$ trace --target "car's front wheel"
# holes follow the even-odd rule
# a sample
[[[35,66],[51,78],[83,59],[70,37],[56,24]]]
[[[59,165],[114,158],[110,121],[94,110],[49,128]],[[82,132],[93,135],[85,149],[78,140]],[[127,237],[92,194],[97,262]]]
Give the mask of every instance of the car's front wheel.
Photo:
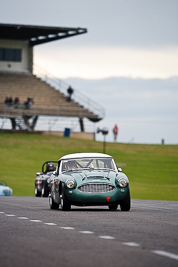
[[[37,188],[35,188],[35,196],[37,197],[41,197],[41,191],[37,190]]]
[[[123,202],[120,203],[121,211],[129,211],[130,209],[131,204],[130,203],[130,191],[128,188],[128,193],[125,199],[121,201]]]
[[[42,197],[48,197],[48,193],[49,195],[47,188],[46,190],[45,186],[43,186],[42,191]]]
[[[59,209],[59,204],[55,203],[51,195],[49,197],[49,203],[50,209]]]
[[[67,198],[66,197],[65,192],[64,194],[64,190],[62,190],[61,206],[61,210],[65,211],[69,211],[71,209],[71,205]]]

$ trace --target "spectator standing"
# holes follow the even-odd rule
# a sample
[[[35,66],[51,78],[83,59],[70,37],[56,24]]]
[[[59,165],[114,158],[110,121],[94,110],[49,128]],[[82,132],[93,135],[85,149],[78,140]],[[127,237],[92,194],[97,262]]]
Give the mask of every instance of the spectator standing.
[[[13,101],[12,97],[9,97],[9,101],[8,106],[11,107],[12,107],[13,103]]]
[[[71,98],[74,91],[70,85],[67,90],[68,95],[67,100],[69,103],[71,100]]]
[[[116,123],[113,129],[114,139],[115,143],[116,142],[118,134],[119,129],[118,128],[117,124]]]
[[[18,97],[15,97],[14,102],[14,107],[17,108],[19,107],[20,102]]]
[[[31,104],[33,104],[34,103],[32,98],[28,97],[26,101],[25,100],[24,105],[26,109],[30,109],[31,108]]]
[[[4,101],[4,104],[7,106],[9,106],[9,97],[6,97]]]

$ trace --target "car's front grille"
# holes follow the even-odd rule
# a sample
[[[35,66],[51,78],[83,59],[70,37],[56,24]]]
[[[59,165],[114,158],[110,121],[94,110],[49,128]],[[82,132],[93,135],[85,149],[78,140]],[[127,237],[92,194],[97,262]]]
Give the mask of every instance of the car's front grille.
[[[91,193],[102,193],[109,192],[115,189],[115,187],[113,185],[104,183],[89,183],[78,187],[78,190],[82,191],[80,192]]]

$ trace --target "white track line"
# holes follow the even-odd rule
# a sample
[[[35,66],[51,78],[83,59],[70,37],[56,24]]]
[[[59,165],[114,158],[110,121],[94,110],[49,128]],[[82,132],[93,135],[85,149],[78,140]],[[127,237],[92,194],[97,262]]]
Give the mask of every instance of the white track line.
[[[152,252],[158,255],[164,256],[172,259],[178,260],[178,255],[164,251],[158,250],[153,250]]]
[[[76,228],[70,227],[60,227],[60,228],[68,230],[72,230]]]
[[[15,217],[17,215],[10,214],[6,214],[6,216],[11,217]]]
[[[90,231],[79,231],[80,233],[87,234],[94,234],[94,232]]]
[[[29,219],[26,217],[17,217],[20,219],[25,220]]]
[[[99,236],[99,238],[106,239],[111,239],[109,240],[114,239],[115,239],[115,237],[109,236]]]
[[[43,222],[40,220],[29,220],[32,222]]]
[[[46,225],[52,226],[56,226],[58,224],[52,223],[43,223]]]
[[[122,244],[124,245],[136,247],[141,246],[137,243],[131,242],[123,242]]]

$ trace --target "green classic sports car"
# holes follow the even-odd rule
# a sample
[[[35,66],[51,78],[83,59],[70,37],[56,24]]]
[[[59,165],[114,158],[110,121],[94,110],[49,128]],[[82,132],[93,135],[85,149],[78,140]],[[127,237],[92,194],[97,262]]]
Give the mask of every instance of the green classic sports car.
[[[51,209],[58,209],[60,204],[62,210],[66,211],[71,209],[71,205],[80,206],[108,206],[110,210],[116,210],[119,204],[122,211],[130,211],[130,198],[129,181],[126,175],[121,171],[123,170],[117,168],[113,158],[109,155],[101,153],[76,153],[64,156],[60,158],[55,172],[50,177],[48,181],[50,189],[49,198],[49,204]]]

